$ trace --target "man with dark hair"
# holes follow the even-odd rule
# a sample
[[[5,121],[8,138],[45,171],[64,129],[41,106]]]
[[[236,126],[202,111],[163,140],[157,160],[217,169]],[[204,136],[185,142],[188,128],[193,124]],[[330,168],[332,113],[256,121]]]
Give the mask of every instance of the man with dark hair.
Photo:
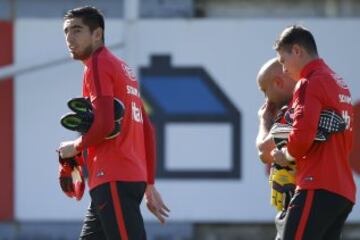
[[[61,158],[69,158],[77,155],[83,151],[87,151],[86,165],[89,177],[88,182],[90,190],[91,204],[86,215],[80,239],[94,239],[98,240],[107,239],[138,240],[146,238],[143,220],[140,210],[140,204],[144,195],[149,209],[163,224],[168,214],[168,210],[154,186],[156,147],[154,131],[143,105],[138,88],[138,83],[133,73],[126,63],[111,53],[104,45],[104,19],[102,15],[95,7],[83,7],[68,11],[64,18],[64,30],[67,46],[73,59],[81,61],[85,66],[83,81],[83,96],[90,99],[94,115],[94,120],[89,130],[83,135],[75,140],[62,142],[58,150]],[[125,111],[121,124],[121,131],[119,135],[107,141],[106,137],[114,128],[114,98],[118,99],[123,103]]]
[[[104,19],[101,13],[95,9],[91,7],[86,7],[82,8],[76,8],[72,10],[69,10],[64,16],[64,20],[66,20],[76,18],[80,18],[82,19],[84,24],[88,26],[92,33],[95,29],[100,28],[103,30],[102,35],[102,40],[104,43],[104,36],[105,26]]]
[[[294,44],[298,44],[302,46],[307,52],[311,56],[315,57],[318,55],[316,43],[314,38],[310,31],[307,29],[297,25],[292,25],[294,26],[289,27],[282,32],[280,39],[275,42],[274,47],[275,50],[281,49],[289,51],[291,51],[292,47]]]
[[[280,165],[286,166],[292,162],[296,161],[296,192],[289,205],[282,240],[289,240],[322,240],[340,240],[343,226],[354,204],[356,188],[349,162],[349,156],[352,144],[353,126],[353,114],[350,91],[343,79],[332,70],[325,63],[318,55],[315,41],[310,31],[300,26],[291,26],[284,30],[275,44],[279,62],[282,64],[284,72],[297,81],[290,107],[294,110],[293,117],[292,130],[289,135],[287,145],[280,150],[275,149],[272,153],[275,162]],[[341,115],[346,124],[345,130],[330,135],[325,142],[314,141],[318,126],[321,111],[329,109]]]

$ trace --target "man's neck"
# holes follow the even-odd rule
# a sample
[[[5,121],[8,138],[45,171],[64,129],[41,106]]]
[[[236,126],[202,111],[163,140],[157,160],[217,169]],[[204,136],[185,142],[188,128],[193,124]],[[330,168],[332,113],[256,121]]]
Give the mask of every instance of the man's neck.
[[[302,68],[304,67],[309,63],[319,58],[319,56],[317,55],[306,55],[304,58],[303,62],[303,66]]]
[[[89,57],[83,60],[80,61],[85,65],[86,61],[90,58],[91,58],[94,53],[100,48],[104,46],[104,44],[102,43],[98,43],[100,44],[96,44],[93,49],[92,52]]]
[[[301,66],[299,70],[299,75],[297,79],[298,80],[300,80],[300,75],[306,65],[307,65],[311,62],[319,58],[317,55],[308,55],[306,56],[305,56],[302,62]]]

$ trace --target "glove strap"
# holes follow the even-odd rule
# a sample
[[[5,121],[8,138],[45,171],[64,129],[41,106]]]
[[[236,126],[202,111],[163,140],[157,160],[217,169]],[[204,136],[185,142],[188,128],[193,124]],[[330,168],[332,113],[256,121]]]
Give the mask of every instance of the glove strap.
[[[73,157],[69,158],[61,158],[59,153],[59,162],[61,165],[65,165],[65,164],[71,167],[72,168],[74,168],[76,166],[82,166],[84,162],[83,157],[81,153],[79,153],[79,154]]]

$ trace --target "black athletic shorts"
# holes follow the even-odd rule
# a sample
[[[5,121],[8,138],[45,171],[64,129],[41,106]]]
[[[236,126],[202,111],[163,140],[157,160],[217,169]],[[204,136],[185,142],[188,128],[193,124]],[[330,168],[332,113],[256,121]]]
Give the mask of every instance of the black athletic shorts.
[[[146,236],[143,219],[140,210],[140,205],[143,198],[146,186],[146,182],[108,182],[110,183],[103,184],[90,191],[91,203],[86,214],[80,236],[80,240],[146,240]]]
[[[341,239],[341,232],[345,222],[350,212],[352,211],[353,203],[346,198],[334,193],[324,190],[301,190],[296,192],[290,203],[286,213],[284,229],[282,235],[282,240],[337,240]]]

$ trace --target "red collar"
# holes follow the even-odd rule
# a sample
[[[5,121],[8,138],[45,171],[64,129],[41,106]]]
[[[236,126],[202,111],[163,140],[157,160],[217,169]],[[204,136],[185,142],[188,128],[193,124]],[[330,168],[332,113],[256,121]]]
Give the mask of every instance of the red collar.
[[[90,55],[91,56],[84,61],[84,62],[87,67],[89,67],[90,63],[91,64],[93,57],[97,55],[104,49],[107,49],[103,46],[102,46],[98,48]]]
[[[314,70],[320,67],[326,66],[325,62],[321,58],[317,58],[317,59],[311,61],[304,66],[300,73],[300,78],[305,78],[311,74]]]

